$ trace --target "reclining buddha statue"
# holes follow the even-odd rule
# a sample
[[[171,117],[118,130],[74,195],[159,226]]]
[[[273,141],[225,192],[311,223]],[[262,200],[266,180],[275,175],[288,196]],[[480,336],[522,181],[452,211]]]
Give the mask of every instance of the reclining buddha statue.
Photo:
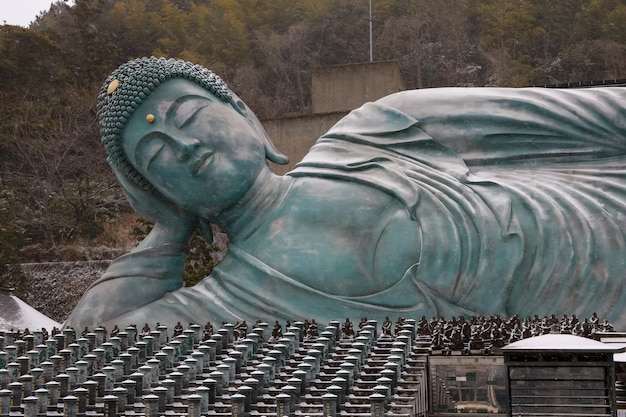
[[[155,226],[133,251],[115,260],[100,280],[90,287],[64,325],[76,327],[153,322],[173,325],[178,322],[301,320],[313,317],[319,322],[351,316],[382,320],[388,316],[476,315],[599,314],[618,326],[625,326],[626,216],[626,88],[565,89],[527,88],[436,88],[396,93],[353,110],[319,139],[300,163],[283,177],[271,172],[267,160],[282,164],[288,161],[273,145],[253,112],[211,71],[185,61],[152,57],[133,60],[117,68],[104,83],[98,101],[101,131],[109,162],[133,209]],[[183,268],[191,236],[199,228],[210,242],[210,223],[220,226],[229,236],[228,254],[203,281],[190,288],[183,285]]]

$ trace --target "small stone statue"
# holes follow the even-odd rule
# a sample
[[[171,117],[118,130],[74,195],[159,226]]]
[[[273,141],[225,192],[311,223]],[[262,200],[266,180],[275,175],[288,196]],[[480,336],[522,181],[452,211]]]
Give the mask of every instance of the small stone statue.
[[[115,324],[113,329],[112,329],[110,333],[110,337],[117,337],[120,331],[120,330],[117,324]]]
[[[341,328],[343,336],[344,337],[348,339],[352,339],[353,338],[355,334],[352,322],[347,318],[346,318]]]
[[[202,339],[204,341],[209,340],[213,334],[213,327],[210,321],[206,323],[203,330]]]
[[[452,331],[449,339],[447,343],[448,349],[451,351],[463,351],[465,350],[465,346],[463,342],[462,335],[459,330],[459,329],[455,327]]]
[[[402,325],[403,326],[405,322],[405,318],[400,316],[397,320],[395,326],[395,333],[397,336],[402,329]]]
[[[434,329],[432,336],[431,343],[431,351],[435,354],[439,353],[444,347],[444,338],[439,325],[438,327]]]
[[[425,316],[422,316],[420,320],[418,321],[417,334],[421,336],[426,336],[432,334],[432,333],[427,320]]]
[[[237,322],[234,329],[234,334],[235,340],[245,338],[248,332],[248,326],[245,320],[244,319],[241,323]]]
[[[386,316],[384,321],[382,325],[382,335],[391,337],[392,335],[392,322],[388,316]]]
[[[367,319],[366,317],[362,317],[359,322],[358,326],[359,330],[362,330],[365,325],[367,325],[368,320]]]
[[[147,322],[145,323],[141,331],[141,333],[140,335],[142,338],[149,335],[151,331],[151,329]]]
[[[173,336],[174,338],[178,336],[183,334],[184,329],[180,321],[178,321],[174,327],[173,332]]]
[[[470,352],[476,354],[481,353],[483,352],[485,348],[485,344],[483,339],[478,335],[474,335],[477,337],[473,337],[470,342],[469,345]]]
[[[613,326],[609,321],[605,319],[602,324],[601,327],[602,331],[605,332],[612,332],[614,331],[614,327]]]
[[[310,339],[313,339],[319,336],[317,321],[313,318],[306,329],[306,337]]]
[[[276,320],[271,334],[272,339],[277,340],[281,338],[283,334],[282,331],[282,327],[279,322],[280,321]]]

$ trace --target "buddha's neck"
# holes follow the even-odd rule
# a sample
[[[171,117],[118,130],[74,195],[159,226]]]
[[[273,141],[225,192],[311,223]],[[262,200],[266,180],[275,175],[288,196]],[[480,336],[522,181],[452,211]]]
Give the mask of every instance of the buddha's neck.
[[[258,225],[263,224],[263,220],[273,209],[279,205],[287,193],[294,178],[287,176],[278,176],[274,174],[268,169],[263,169],[259,174],[250,188],[242,198],[237,203],[220,213],[217,217],[217,224],[224,228],[230,239],[234,242],[244,239],[254,233]]]

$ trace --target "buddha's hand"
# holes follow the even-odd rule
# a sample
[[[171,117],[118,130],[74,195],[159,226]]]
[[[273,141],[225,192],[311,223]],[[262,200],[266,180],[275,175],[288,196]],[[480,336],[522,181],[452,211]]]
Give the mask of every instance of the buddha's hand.
[[[108,322],[113,322],[122,316],[148,305],[183,286],[183,270],[189,240],[197,224],[197,218],[156,194],[151,194],[127,178],[114,167],[114,172],[121,187],[132,207],[139,215],[154,223],[154,227],[132,252],[117,259],[110,265],[103,277],[89,288],[66,322],[64,326],[93,327]]]
[[[151,234],[145,239],[150,241],[150,246],[166,243],[178,243],[187,244],[198,225],[198,217],[165,199],[159,194],[151,194],[135,183],[113,169],[117,179],[133,210],[145,219],[155,224]],[[145,241],[141,243],[149,243]]]

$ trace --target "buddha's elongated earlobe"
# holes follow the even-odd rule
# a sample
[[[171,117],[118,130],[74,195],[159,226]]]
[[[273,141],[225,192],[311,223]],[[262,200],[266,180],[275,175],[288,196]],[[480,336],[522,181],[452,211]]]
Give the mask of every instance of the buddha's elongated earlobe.
[[[250,121],[252,125],[257,131],[261,137],[265,150],[266,158],[275,163],[281,165],[286,165],[289,161],[288,157],[277,150],[271,141],[267,133],[258,119],[255,114],[250,112],[243,115]]]
[[[282,165],[286,165],[289,161],[288,157],[277,150],[267,136],[265,136],[264,141],[264,145],[266,156],[269,160],[277,164]]]
[[[232,92],[229,92],[232,96],[231,104],[235,110],[245,117],[262,138],[265,150],[266,158],[275,163],[281,165],[285,165],[289,162],[288,157],[280,152],[275,148],[263,126],[255,114],[251,111],[248,108],[238,96]]]

